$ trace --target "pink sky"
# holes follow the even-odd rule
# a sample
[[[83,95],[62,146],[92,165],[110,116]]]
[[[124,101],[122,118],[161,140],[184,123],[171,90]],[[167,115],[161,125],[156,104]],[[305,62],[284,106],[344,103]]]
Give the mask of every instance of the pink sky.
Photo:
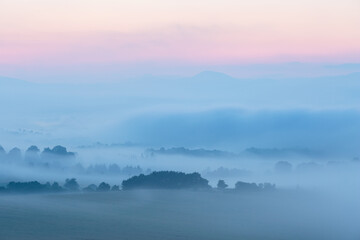
[[[190,64],[238,64],[299,61],[304,62],[329,62],[333,63],[360,62],[360,2],[356,0],[344,0],[340,1],[328,0],[258,0],[246,1],[224,0],[185,0],[181,1],[167,0],[156,0],[152,1],[138,0],[127,1],[103,0],[99,1],[91,0],[1,0],[0,6],[0,70],[10,73],[31,66],[73,66],[87,64],[135,64],[139,62],[178,62]],[[12,70],[6,71],[5,66],[9,66]]]

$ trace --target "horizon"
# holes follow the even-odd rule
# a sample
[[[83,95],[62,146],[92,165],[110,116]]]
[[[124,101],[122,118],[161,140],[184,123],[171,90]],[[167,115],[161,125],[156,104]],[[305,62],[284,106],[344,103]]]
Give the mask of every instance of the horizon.
[[[132,69],[126,73],[116,71],[103,75],[103,72],[94,73],[85,69],[80,68],[72,73],[57,73],[47,74],[44,68],[45,74],[28,75],[24,73],[16,73],[13,75],[0,75],[0,78],[5,79],[5,78],[36,83],[54,83],[59,84],[63,83],[86,84],[91,84],[104,83],[108,84],[148,78],[168,79],[170,81],[176,79],[196,77],[197,75],[208,74],[222,74],[232,78],[243,80],[247,79],[251,80],[262,79],[287,79],[290,81],[297,78],[302,78],[306,79],[315,78],[343,76],[360,73],[360,63],[343,63],[339,64],[319,63],[293,62],[286,62],[284,63],[274,63],[268,64],[260,63],[237,65],[195,66],[185,66],[179,67],[183,71],[161,71],[162,65],[157,69],[153,68],[151,73],[146,71],[142,72],[141,71],[133,72]]]

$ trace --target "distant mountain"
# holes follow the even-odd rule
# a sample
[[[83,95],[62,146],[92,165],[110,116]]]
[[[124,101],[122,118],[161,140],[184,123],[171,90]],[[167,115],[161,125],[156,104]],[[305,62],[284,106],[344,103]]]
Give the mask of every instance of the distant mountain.
[[[236,79],[224,73],[211,71],[204,71],[192,77],[193,80],[199,80],[204,81],[202,80],[212,81],[216,80],[217,81],[221,80],[222,81],[227,80],[231,80]]]

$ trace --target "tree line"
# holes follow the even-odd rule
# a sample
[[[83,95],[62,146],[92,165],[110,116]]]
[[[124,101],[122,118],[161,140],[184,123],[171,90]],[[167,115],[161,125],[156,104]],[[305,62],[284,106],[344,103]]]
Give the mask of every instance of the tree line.
[[[18,160],[19,161],[23,159],[29,161],[34,161],[42,159],[70,158],[74,158],[76,155],[76,153],[67,151],[66,147],[64,147],[60,145],[54,146],[52,149],[48,147],[44,148],[42,152],[37,146],[33,145],[28,148],[25,152],[23,157],[22,151],[19,148],[15,147],[10,150],[7,153],[4,148],[0,145],[0,160],[9,160],[14,161]]]
[[[91,184],[85,187],[81,188],[79,184],[75,178],[66,179],[64,184],[62,185],[56,182],[42,184],[37,181],[23,182],[10,182],[4,187],[0,187],[0,192],[6,193],[44,193],[73,192],[77,192],[81,191],[86,192],[101,192],[126,190],[145,189],[209,189],[207,190],[213,189],[209,184],[208,180],[203,178],[198,172],[191,173],[187,173],[172,171],[159,171],[157,172],[153,172],[147,175],[141,174],[137,176],[134,176],[123,181],[121,185],[111,185],[105,182],[101,182],[99,185]],[[234,191],[242,191],[251,192],[275,190],[275,184],[265,183],[258,184],[239,181],[235,185]],[[224,190],[228,188],[228,186],[224,180],[218,180],[217,189]]]

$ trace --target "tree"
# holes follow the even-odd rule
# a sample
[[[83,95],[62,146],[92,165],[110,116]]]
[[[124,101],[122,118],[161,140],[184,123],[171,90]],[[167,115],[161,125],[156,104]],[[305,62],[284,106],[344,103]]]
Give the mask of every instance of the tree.
[[[131,176],[138,175],[142,173],[143,173],[143,171],[140,167],[140,166],[135,167],[131,166],[127,166],[122,169],[122,174],[125,175]]]
[[[101,192],[110,191],[110,185],[104,182],[100,183],[97,189],[97,191],[103,191]]]
[[[25,155],[25,160],[28,161],[37,161],[39,157],[39,153],[40,151],[38,147],[33,145],[31,146],[26,150]]]
[[[90,185],[84,188],[83,191],[89,192],[93,192],[97,191],[98,188],[97,187],[95,184],[90,184]]]
[[[53,147],[52,152],[54,154],[63,155],[67,155],[68,152],[67,151],[66,147],[62,147],[64,146],[56,145],[58,146]]]
[[[201,177],[200,173],[196,173],[186,174],[181,172],[167,171],[161,171],[157,172],[153,172],[148,175],[141,174],[137,176],[132,177],[122,182],[122,190],[139,189],[193,189],[210,188],[207,180]]]
[[[257,185],[256,183],[249,183],[238,181],[235,185],[235,189],[239,191],[249,192],[260,191],[272,191],[276,189],[276,188],[275,184],[267,183],[261,183]]]
[[[71,179],[66,179],[65,181],[64,188],[70,191],[79,191],[79,185],[76,180],[77,179],[73,178]]]
[[[120,174],[121,172],[121,171],[120,167],[116,164],[111,164],[110,166],[109,164],[108,171],[110,174]]]
[[[20,149],[15,147],[16,148],[11,149],[8,154],[8,157],[11,159],[9,160],[13,160],[20,161],[22,159],[21,152],[21,150]]]
[[[27,152],[35,153],[39,153],[40,151],[38,147],[34,145],[30,146],[26,151]]]
[[[276,189],[276,185],[275,184],[267,183],[262,183],[258,185],[261,190],[268,191],[272,191]]]
[[[113,185],[111,189],[111,191],[120,191],[120,187],[117,185]]]
[[[217,188],[220,189],[226,189],[228,186],[225,182],[224,180],[219,180],[217,184]]]
[[[64,190],[59,186],[59,184],[55,182],[52,185],[48,182],[44,184],[42,184],[36,181],[33,181],[29,182],[9,182],[6,187],[5,191],[11,192],[28,193],[47,192],[59,192]]]
[[[275,164],[275,168],[276,172],[281,173],[288,173],[292,170],[292,166],[289,162],[285,161],[280,161]]]
[[[241,191],[256,191],[260,190],[259,186],[255,183],[248,183],[240,181],[237,181],[235,185],[235,189]]]
[[[40,183],[36,181],[31,181],[33,182],[12,182],[8,183],[7,188],[8,191],[11,192],[21,192],[25,193],[38,192],[44,192],[48,190],[46,184],[40,184]]]
[[[0,154],[6,154],[5,150],[0,144]]]
[[[6,155],[6,152],[4,148],[0,145],[0,160],[5,159]]]
[[[54,159],[65,158],[70,158],[75,157],[75,153],[73,152],[68,152],[66,148],[62,146],[58,145],[54,147],[53,148],[53,149],[48,148],[44,148],[43,152],[41,153],[41,157],[45,159]]]
[[[58,192],[65,190],[56,182],[54,182],[51,186],[51,191]]]

